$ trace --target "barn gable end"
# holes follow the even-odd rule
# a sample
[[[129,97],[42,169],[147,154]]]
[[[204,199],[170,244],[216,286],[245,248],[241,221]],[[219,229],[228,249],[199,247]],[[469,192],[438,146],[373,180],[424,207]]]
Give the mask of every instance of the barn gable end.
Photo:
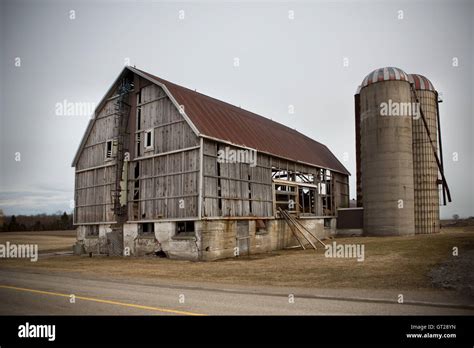
[[[129,220],[143,220],[164,217],[174,218],[183,217],[197,217],[197,187],[199,163],[199,139],[180,111],[169,97],[165,89],[134,73],[126,68],[112,86],[95,111],[95,116],[87,130],[73,163],[76,169],[75,202],[75,224],[114,222],[113,203],[113,195],[115,184],[116,161],[114,157],[117,147],[117,88],[124,76],[132,81],[134,86],[128,97],[130,108],[128,114],[128,126],[124,144],[124,151],[129,154],[129,161],[126,162],[127,182],[123,195],[134,195],[140,198],[134,204],[130,204],[127,211]],[[179,197],[184,196],[186,209],[179,209]],[[152,146],[146,146],[146,137],[151,138]],[[139,183],[136,187],[129,182],[135,178]],[[159,211],[158,215],[152,212]]]

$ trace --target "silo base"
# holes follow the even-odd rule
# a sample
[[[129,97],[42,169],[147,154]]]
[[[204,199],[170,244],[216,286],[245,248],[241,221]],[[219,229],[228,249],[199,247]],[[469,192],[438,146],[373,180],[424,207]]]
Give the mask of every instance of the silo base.
[[[415,235],[414,229],[404,228],[398,228],[395,226],[389,226],[385,227],[381,226],[377,226],[377,227],[372,229],[370,228],[364,229],[363,234],[363,236],[410,236]]]
[[[415,235],[415,225],[414,216],[412,213],[407,214],[405,210],[413,212],[413,208],[412,204],[407,204],[402,208],[398,208],[397,202],[379,202],[379,204],[373,204],[376,206],[369,209],[364,208],[364,235],[369,236],[402,236]]]

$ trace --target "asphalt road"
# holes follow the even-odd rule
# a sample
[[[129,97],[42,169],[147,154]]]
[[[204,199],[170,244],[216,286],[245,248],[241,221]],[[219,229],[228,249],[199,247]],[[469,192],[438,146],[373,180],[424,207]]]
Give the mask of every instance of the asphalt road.
[[[397,303],[396,299],[380,299],[375,301],[358,299],[338,299],[313,291],[309,294],[301,295],[295,294],[294,301],[289,301],[289,295],[274,288],[244,289],[239,287],[210,285],[173,285],[166,282],[139,282],[132,280],[100,279],[91,277],[85,280],[82,276],[66,274],[28,273],[22,271],[0,270],[0,315],[352,315],[396,315],[400,314],[417,315],[474,315],[474,308],[461,308],[456,306]]]

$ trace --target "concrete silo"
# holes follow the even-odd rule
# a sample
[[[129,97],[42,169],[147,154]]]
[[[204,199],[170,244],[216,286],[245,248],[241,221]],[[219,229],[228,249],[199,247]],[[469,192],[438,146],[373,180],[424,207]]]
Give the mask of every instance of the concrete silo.
[[[359,86],[354,96],[355,112],[355,124],[356,158],[356,199],[357,207],[362,207],[362,198],[361,179],[361,175],[360,152],[360,94],[361,86]]]
[[[409,79],[412,86],[412,92],[417,94],[413,96],[414,100],[418,99],[420,108],[423,112],[426,123],[426,127],[420,114],[413,118],[412,128],[413,146],[414,197],[415,199],[415,228],[416,234],[429,234],[439,232],[440,227],[439,220],[439,196],[438,167],[435,156],[435,152],[438,152],[438,143],[437,139],[438,135],[438,94],[431,82],[426,77],[416,74],[410,74]]]
[[[355,126],[361,130],[355,140],[361,145],[357,150],[357,161],[360,165],[360,194],[364,211],[364,233],[368,235],[413,235],[415,231],[413,165],[412,126],[412,115],[401,112],[402,106],[405,113],[408,106],[412,104],[412,94],[407,74],[399,68],[388,67],[375,70],[365,77],[361,85],[359,95],[356,99],[356,124],[358,112],[360,124]]]

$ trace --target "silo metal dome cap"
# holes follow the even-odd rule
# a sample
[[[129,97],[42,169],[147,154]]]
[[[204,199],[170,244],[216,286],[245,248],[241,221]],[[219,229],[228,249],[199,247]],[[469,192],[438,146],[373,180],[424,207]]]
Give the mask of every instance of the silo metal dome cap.
[[[410,74],[408,75],[409,79],[409,82],[413,84],[414,84],[416,90],[428,90],[436,92],[436,90],[430,80],[424,76],[419,74]]]
[[[383,81],[391,81],[389,80],[397,81],[395,80],[409,81],[409,76],[402,69],[395,67],[383,67],[385,68],[380,68],[373,71],[366,76],[362,82],[360,88],[358,92],[363,88],[371,84]]]

